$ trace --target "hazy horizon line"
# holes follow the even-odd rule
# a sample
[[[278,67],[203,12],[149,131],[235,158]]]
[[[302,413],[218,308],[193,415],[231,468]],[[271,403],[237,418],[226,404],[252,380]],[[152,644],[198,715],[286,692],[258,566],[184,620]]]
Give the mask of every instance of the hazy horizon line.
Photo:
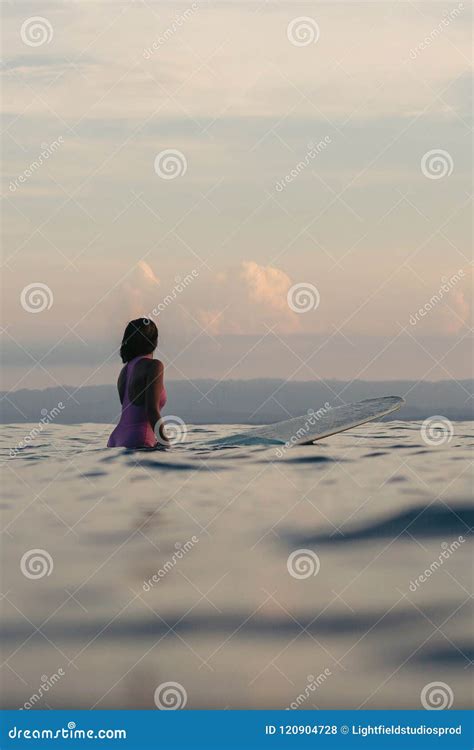
[[[249,383],[276,382],[291,386],[301,386],[309,384],[316,384],[323,385],[327,383],[340,383],[346,385],[357,384],[382,384],[397,383],[402,384],[406,383],[420,385],[424,384],[431,385],[464,383],[468,382],[474,384],[474,377],[454,378],[449,378],[434,380],[418,380],[414,378],[387,378],[375,380],[357,378],[353,379],[327,378],[300,380],[289,380],[277,377],[264,376],[257,378],[230,378],[226,379],[206,377],[192,378],[172,378],[166,379],[166,384],[206,383],[210,382],[219,384],[230,383]],[[49,390],[55,390],[59,388],[79,390],[90,388],[103,388],[116,387],[116,382],[98,384],[84,385],[75,385],[71,383],[66,383],[36,388],[0,389],[0,396],[23,392],[41,392]]]

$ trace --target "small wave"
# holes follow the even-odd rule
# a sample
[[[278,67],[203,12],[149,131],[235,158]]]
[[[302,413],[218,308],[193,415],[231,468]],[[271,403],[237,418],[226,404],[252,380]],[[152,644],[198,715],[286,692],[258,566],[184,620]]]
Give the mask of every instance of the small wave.
[[[313,455],[314,456],[288,456],[288,462],[294,464],[301,464],[334,463],[345,463],[349,461],[349,459],[335,459],[329,456]]]
[[[426,507],[417,507],[411,510],[374,523],[369,524],[346,532],[339,530],[337,536],[332,534],[321,534],[312,536],[288,534],[288,540],[291,544],[312,545],[353,543],[361,541],[402,538],[413,540],[413,538],[444,538],[448,534],[455,536],[463,535],[467,537],[473,533],[474,519],[474,508],[467,506],[456,506],[449,508],[443,505],[437,505]]]

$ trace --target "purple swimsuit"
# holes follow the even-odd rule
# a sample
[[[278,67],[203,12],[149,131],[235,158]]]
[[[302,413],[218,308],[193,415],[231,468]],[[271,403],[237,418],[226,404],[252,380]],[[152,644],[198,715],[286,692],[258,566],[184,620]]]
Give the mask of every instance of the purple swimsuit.
[[[155,447],[157,444],[157,439],[148,418],[145,404],[141,405],[135,405],[130,401],[128,392],[130,380],[133,374],[134,367],[137,361],[144,358],[139,356],[129,361],[126,366],[125,383],[121,417],[119,423],[110,436],[108,443],[108,447],[123,447],[130,448]],[[166,402],[166,391],[164,385],[160,396],[159,407],[160,411]]]

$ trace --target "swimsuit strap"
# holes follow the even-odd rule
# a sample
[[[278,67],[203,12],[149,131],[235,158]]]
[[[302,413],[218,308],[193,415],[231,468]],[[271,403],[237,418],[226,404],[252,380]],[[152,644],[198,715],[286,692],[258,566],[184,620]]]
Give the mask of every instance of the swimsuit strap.
[[[146,355],[140,355],[130,360],[126,365],[125,381],[124,394],[124,406],[131,404],[133,405],[133,402],[129,400],[128,391],[129,381],[135,365],[137,361],[141,359],[148,358]]]

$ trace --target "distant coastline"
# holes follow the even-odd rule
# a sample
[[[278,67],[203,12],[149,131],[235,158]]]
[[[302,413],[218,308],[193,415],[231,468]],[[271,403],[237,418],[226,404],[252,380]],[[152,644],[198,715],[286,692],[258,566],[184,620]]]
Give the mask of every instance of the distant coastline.
[[[473,380],[422,382],[405,380],[383,381],[355,381],[349,384],[339,380],[292,382],[274,379],[236,380],[219,381],[202,379],[191,381],[167,381],[169,400],[164,414],[178,415],[187,422],[197,424],[264,424],[304,414],[309,409],[317,409],[327,401],[332,407],[368,398],[389,395],[401,395],[407,400],[406,406],[389,418],[409,421],[423,419],[438,413],[452,420],[474,420]],[[62,424],[95,423],[114,423],[120,410],[115,384],[77,388],[69,386],[32,390],[23,389],[1,393],[0,423],[4,424],[17,423],[35,423],[54,414],[54,422]]]

